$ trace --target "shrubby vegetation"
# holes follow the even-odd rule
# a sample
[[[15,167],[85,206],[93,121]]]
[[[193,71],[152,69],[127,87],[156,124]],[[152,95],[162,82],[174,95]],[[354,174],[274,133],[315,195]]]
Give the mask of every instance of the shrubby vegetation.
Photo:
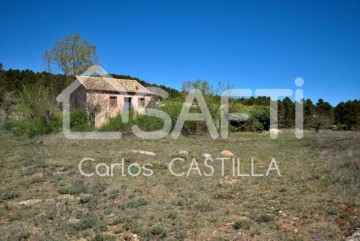
[[[61,41],[56,42],[53,48],[45,53],[44,58],[49,72],[36,73],[30,70],[5,70],[0,62],[0,128],[7,128],[19,135],[26,134],[31,137],[37,135],[60,131],[61,127],[61,112],[59,104],[55,101],[55,97],[73,81],[75,76],[97,62],[96,48],[78,35],[74,34]],[[360,130],[360,100],[342,102],[335,107],[320,98],[315,105],[309,98],[303,102],[305,128],[334,128],[335,124],[338,129],[351,130]],[[182,104],[190,90],[195,88],[201,91],[204,97],[211,115],[218,127],[220,118],[220,94],[226,89],[234,87],[229,85],[225,88],[220,82],[216,89],[204,80],[184,81],[181,91],[161,85],[151,84],[137,78],[126,75],[110,74],[116,78],[135,79],[146,87],[158,87],[168,92],[170,96],[158,108],[166,112],[170,117],[174,126],[181,111]],[[261,96],[246,98],[231,98],[229,113],[245,113],[249,118],[238,115],[229,117],[231,131],[261,131],[269,129],[270,121],[270,98]],[[124,130],[130,130],[134,123],[144,130],[149,131],[161,129],[164,121],[156,117],[131,113],[129,122],[123,123],[120,116],[113,118],[99,130],[101,131]],[[278,122],[280,128],[293,128],[295,124],[295,105],[299,104],[287,97],[278,102]],[[70,126],[73,131],[88,131],[94,128],[89,123],[86,111],[76,110],[71,113],[71,122]],[[183,134],[198,134],[207,131],[207,125],[202,121],[186,121],[183,130]],[[55,74],[49,73],[53,67],[61,70],[64,74]],[[200,110],[196,102],[191,108],[191,112],[196,112]]]
[[[151,116],[144,115],[138,114],[134,112],[130,111],[132,112],[129,112],[129,117],[127,122],[126,122],[122,119],[122,115],[120,114],[115,117],[110,119],[107,123],[100,128],[98,129],[101,131],[120,131],[129,132],[130,134],[132,126],[137,125],[139,126],[139,128],[145,131],[153,131],[162,129],[163,125],[164,125],[163,121],[159,118]]]
[[[77,110],[73,110],[70,114],[70,127],[71,131],[88,131],[92,128],[90,128],[90,124],[88,119],[88,115],[86,111],[84,110],[79,109]]]
[[[11,70],[1,70],[0,80],[2,88],[0,89],[1,95],[2,127],[12,129],[14,133],[32,136],[60,131],[61,125],[61,115],[59,105],[55,102],[55,98],[66,86],[66,76],[60,75],[54,75],[46,72],[38,73],[28,70],[22,71],[9,69]],[[315,104],[308,98],[304,103],[304,114],[305,128],[310,128],[320,124],[322,128],[330,128],[335,124],[338,129],[351,130],[360,130],[360,100],[342,102],[334,108],[327,102],[321,99]],[[245,121],[231,121],[230,131],[259,131],[268,130],[270,121],[270,99],[266,97],[252,97],[247,99],[243,98],[230,100],[229,113],[246,113],[250,117]],[[141,129],[149,131],[161,129],[163,125],[162,119],[143,115],[139,115],[127,123],[122,123],[121,117],[115,117],[100,130],[129,130],[133,124],[137,124]],[[184,88],[181,92],[171,89],[165,89],[171,91],[169,98],[163,102],[159,108],[167,113],[171,118],[173,125],[175,124],[179,115],[188,90]],[[192,82],[195,87],[199,87],[205,93],[204,97],[213,120],[217,123],[220,118],[220,97],[212,92],[206,81],[186,81],[189,89]],[[278,102],[279,109],[278,116],[279,128],[293,128],[295,123],[295,104],[289,97]],[[77,109],[71,115],[71,129],[75,131],[89,131],[90,127],[88,123],[86,112]],[[187,121],[184,126],[183,133],[188,134],[207,132],[207,128],[204,122]],[[146,86],[154,86],[143,81],[139,81]],[[191,111],[199,111],[195,104]],[[133,78],[128,76],[115,76],[121,78]]]

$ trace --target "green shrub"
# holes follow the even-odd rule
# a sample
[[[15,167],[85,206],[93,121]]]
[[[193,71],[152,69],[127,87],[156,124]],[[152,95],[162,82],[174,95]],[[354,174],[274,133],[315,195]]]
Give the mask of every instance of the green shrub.
[[[258,121],[259,120],[253,117],[250,118],[246,121],[244,125],[244,129],[245,131],[256,132],[260,132],[264,130],[264,126]]]
[[[136,125],[138,125],[141,130],[148,131],[154,131],[159,130],[163,128],[164,124],[163,120],[157,117],[145,115],[139,115],[134,121]]]
[[[156,236],[160,236],[158,237],[162,238],[166,237],[167,232],[166,229],[161,226],[157,225],[156,225],[152,227],[150,231],[152,235]]]
[[[148,204],[146,200],[142,199],[138,199],[140,200],[126,202],[119,205],[119,208],[123,210],[127,209],[128,208],[137,208],[141,206],[147,205]]]
[[[176,123],[181,112],[182,106],[183,108],[183,103],[179,101],[179,102],[172,101],[168,101],[163,103],[164,104],[160,109],[169,115],[171,119],[172,123],[172,127],[174,127]],[[195,134],[205,133],[209,131],[208,130],[206,123],[203,121],[186,121],[182,129],[182,134],[188,135]],[[209,96],[205,96],[205,100],[211,116],[212,116],[213,121],[214,120],[219,118],[219,104],[215,103],[214,98],[213,98]],[[190,109],[191,114],[192,113],[199,113],[200,109],[196,107],[194,107]]]
[[[268,106],[259,106],[255,105],[251,107],[250,113],[251,117],[256,119],[259,123],[260,124],[257,128],[257,131],[268,130],[269,130],[270,122],[270,107]]]
[[[232,103],[229,108],[229,112],[234,113],[241,113],[249,115],[249,118],[245,121],[235,122],[231,122],[230,131],[235,132],[239,131],[243,131],[260,132],[264,130],[268,130],[270,125],[270,110],[269,106],[263,106],[257,105],[247,106],[240,104],[236,103]]]
[[[18,192],[10,191],[8,192],[7,192],[1,196],[0,197],[0,202],[2,202],[8,200],[14,199],[18,197],[19,197],[20,194]]]
[[[178,118],[182,108],[182,102],[175,102],[167,101],[169,102],[164,102],[162,107],[160,109],[165,112],[170,116],[172,122],[172,126],[174,126],[177,121]]]
[[[273,220],[273,217],[267,214],[262,214],[258,216],[256,218],[255,216],[255,221],[259,223],[262,222],[269,222]]]
[[[207,212],[214,211],[214,208],[209,204],[211,203],[203,202],[199,202],[201,203],[197,203],[195,206],[195,208],[201,212]]]
[[[115,241],[117,240],[115,236],[105,235],[101,233],[97,233],[93,239],[91,240],[94,241]]]
[[[92,229],[97,230],[104,231],[106,228],[106,224],[90,213],[87,213],[81,217],[79,221],[73,224],[73,228],[78,231],[84,230],[92,228]]]
[[[70,129],[73,131],[89,131],[90,129],[87,112],[83,110],[75,110],[71,112],[70,117]]]
[[[62,121],[60,117],[56,115],[54,115],[46,119],[42,117],[39,117],[33,120],[26,119],[20,120],[16,123],[15,127],[12,130],[15,135],[22,135],[26,134],[27,136],[31,138],[35,136],[40,135],[48,134],[54,132],[59,132],[61,128]]]
[[[247,229],[247,230],[249,229],[251,224],[250,223],[249,221],[237,221],[233,223],[232,227],[236,230],[243,229]]]
[[[88,191],[88,186],[83,183],[85,182],[80,181],[76,181],[78,182],[75,182],[69,186],[67,187],[63,187],[58,190],[59,193],[62,194],[67,194],[74,195],[83,193],[87,193]]]
[[[122,119],[122,115],[120,114],[112,118],[110,118],[108,122],[99,128],[100,131],[130,131],[132,126],[134,125],[135,112],[129,112],[129,115],[128,122],[125,123]]]

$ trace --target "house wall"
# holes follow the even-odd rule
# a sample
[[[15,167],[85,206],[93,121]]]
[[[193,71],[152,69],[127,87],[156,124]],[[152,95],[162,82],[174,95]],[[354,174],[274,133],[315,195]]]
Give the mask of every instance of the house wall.
[[[87,96],[85,88],[83,86],[79,86],[77,89],[70,94],[70,111],[74,110],[75,109],[81,109],[86,110],[86,98]]]
[[[114,93],[106,93],[102,92],[98,93],[88,92],[86,94],[87,110],[92,107],[101,106],[100,111],[96,114],[95,119],[95,127],[99,127],[106,123],[110,119],[108,118],[114,117],[123,111],[124,105],[124,98],[128,97],[132,98],[132,106],[134,110],[140,113],[144,112],[145,108],[139,107],[139,98],[144,98],[145,107],[149,105],[152,99],[152,96],[126,94]],[[116,97],[116,107],[110,106],[110,97],[114,97],[112,96]]]

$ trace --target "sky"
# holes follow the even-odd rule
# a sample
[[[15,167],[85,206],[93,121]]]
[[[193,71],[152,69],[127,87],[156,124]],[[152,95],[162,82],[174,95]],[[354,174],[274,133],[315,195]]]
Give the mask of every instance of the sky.
[[[342,101],[360,98],[360,0],[334,1],[288,1],[252,1],[172,0],[160,1],[156,0],[100,1],[12,1],[2,0],[0,4],[0,61],[6,69],[29,69],[36,71],[44,71],[43,56],[46,50],[51,49],[56,41],[61,40],[70,34],[79,33],[81,37],[96,46],[100,65],[110,73],[131,75],[149,82],[180,89],[183,81],[200,79],[209,81],[215,87],[219,82],[227,83],[236,88],[249,88],[253,90],[268,88],[296,89],[294,81],[298,76],[304,79],[303,89],[305,98],[309,98],[316,102],[320,97],[334,105]]]

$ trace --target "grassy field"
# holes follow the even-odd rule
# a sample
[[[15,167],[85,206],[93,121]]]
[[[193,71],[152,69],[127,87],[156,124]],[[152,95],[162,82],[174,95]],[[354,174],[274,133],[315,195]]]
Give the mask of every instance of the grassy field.
[[[325,132],[317,134],[307,133],[304,139],[298,140],[290,133],[281,135],[275,140],[271,140],[267,134],[233,134],[228,140],[212,140],[206,137],[183,137],[176,140],[169,138],[153,141],[127,137],[117,141],[68,140],[58,134],[29,139],[15,137],[3,131],[0,136],[0,240],[280,240],[342,240],[360,228],[360,157],[360,133]],[[241,159],[241,167],[244,173],[250,173],[251,158],[254,158],[256,172],[265,174],[271,160],[275,158],[281,173],[271,172],[269,176],[255,177],[237,177],[228,172],[223,176],[219,172],[220,164],[214,162],[215,175],[209,177],[193,172],[190,176],[178,177],[171,174],[168,165],[173,158],[181,156],[187,161],[176,164],[174,171],[188,171],[193,157],[197,160],[201,170],[206,170],[203,152],[219,158],[222,150],[228,150]],[[118,163],[123,156],[126,164],[137,163],[141,165],[152,163],[153,176],[122,176],[119,170],[111,177],[85,177],[80,174],[78,164],[85,157],[95,158],[94,164],[87,162],[86,171],[94,170],[97,163]],[[131,151],[138,150],[155,152],[155,157]],[[225,160],[225,170],[232,169],[232,160]],[[188,155],[178,153],[187,150]]]

